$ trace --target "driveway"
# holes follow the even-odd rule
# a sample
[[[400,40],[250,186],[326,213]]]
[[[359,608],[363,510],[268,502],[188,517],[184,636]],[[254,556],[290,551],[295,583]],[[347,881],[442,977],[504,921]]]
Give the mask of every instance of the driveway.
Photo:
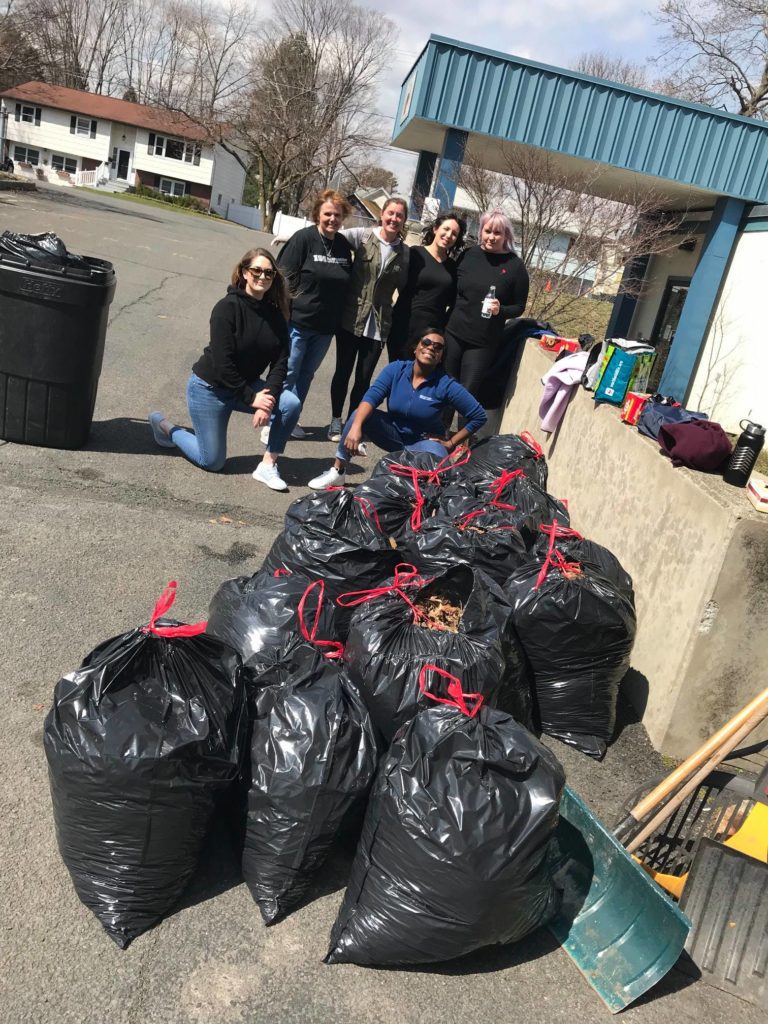
[[[257,570],[291,502],[333,453],[327,440],[329,363],[321,368],[303,418],[311,438],[291,445],[283,466],[292,493],[278,496],[250,479],[261,449],[246,417],[235,418],[230,429],[230,461],[224,474],[209,475],[153,445],[145,416],[156,408],[185,423],[184,387],[190,367],[206,342],[208,316],[240,254],[266,238],[239,226],[79,192],[50,190],[0,197],[3,228],[26,232],[54,230],[72,250],[112,260],[118,277],[91,440],[82,451],[68,452],[0,443],[0,528],[3,556],[0,584],[1,687],[0,869],[0,1018],[10,1024],[308,1024],[505,1024],[510,1021],[570,1024],[606,1020],[608,1014],[568,960],[543,933],[513,948],[480,953],[455,965],[421,971],[380,971],[321,964],[344,884],[349,859],[338,853],[319,880],[314,900],[278,925],[266,930],[239,874],[224,831],[214,836],[205,866],[177,912],[121,953],[77,900],[55,847],[41,731],[55,681],[100,641],[144,622],[168,580],[179,580],[178,617],[190,622],[205,617],[209,599],[223,579]],[[574,786],[607,821],[615,816],[625,795],[661,765],[631,714],[604,763],[598,765],[552,742]],[[674,972],[655,992],[623,1015],[629,1023],[761,1021],[758,1011]]]

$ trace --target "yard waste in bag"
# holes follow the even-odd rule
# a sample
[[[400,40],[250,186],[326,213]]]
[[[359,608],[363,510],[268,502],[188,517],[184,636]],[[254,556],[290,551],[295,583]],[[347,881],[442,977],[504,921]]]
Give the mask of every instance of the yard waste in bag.
[[[576,562],[591,567],[628,597],[634,608],[634,594],[632,578],[613,553],[609,549],[586,538],[573,529],[561,525],[554,519],[553,522],[539,525],[540,536],[533,548],[533,554],[543,561],[549,556],[553,548],[557,548],[567,561]]]
[[[162,618],[174,602],[176,583],[171,582],[155,607],[149,624],[102,643],[88,655],[80,668],[61,679],[56,686],[53,707],[45,721],[44,738],[59,849],[81,901],[95,913],[109,935],[122,949],[172,910],[195,871],[217,798],[238,777],[245,740],[246,713],[240,657],[231,647],[204,633],[205,622],[187,626]]]
[[[276,922],[298,904],[307,891],[350,809],[370,788],[376,765],[376,740],[365,705],[336,660],[326,658],[308,643],[291,637],[274,663],[260,678],[250,697],[252,726],[251,745],[251,773],[243,864],[243,875],[267,925]]]
[[[275,575],[261,570],[251,577],[240,577],[226,581],[219,587],[210,604],[207,632],[230,644],[240,653],[246,668],[256,670],[269,661],[289,638],[298,637],[341,655],[342,645],[335,640],[334,605],[324,597],[325,585],[322,580],[310,581],[306,576],[279,569]]]
[[[553,862],[551,847],[565,775],[556,757],[507,714],[484,707],[482,694],[464,692],[462,680],[427,664],[419,674],[419,686],[432,706],[421,712],[397,734],[377,773],[345,897],[331,936],[326,962],[371,965],[419,964],[449,960],[485,946],[519,940],[551,917],[559,902],[552,878]]]
[[[636,627],[634,607],[627,594],[586,563],[570,562],[554,547],[543,561],[535,561],[518,569],[505,584],[504,591],[512,606],[515,628],[528,660],[533,677],[534,699],[542,731],[598,760],[602,758],[613,733],[618,689],[629,665]]]
[[[387,741],[423,704],[417,682],[424,664],[435,664],[446,671],[461,672],[465,687],[481,692],[493,704],[502,691],[504,704],[525,722],[528,714],[530,689],[523,653],[512,628],[511,609],[502,591],[484,574],[464,564],[439,573],[432,580],[423,579],[414,565],[399,564],[391,581],[369,590],[346,593],[338,602],[356,608],[345,649],[345,666],[367,703],[375,726]]]
[[[399,542],[398,549],[400,555],[417,565],[422,573],[429,575],[464,562],[484,572],[502,586],[510,574],[530,557],[520,531],[509,522],[509,512],[488,503],[467,498],[466,511],[452,517],[442,510],[422,523],[420,529],[408,532]]]
[[[471,448],[469,461],[462,467],[462,475],[476,484],[489,483],[499,477],[504,470],[523,469],[526,475],[543,488],[547,487],[548,467],[542,448],[529,432],[524,432],[520,435],[512,434],[495,435],[481,440]]]
[[[349,589],[351,580],[359,587],[372,587],[391,574],[397,557],[389,539],[382,530],[375,508],[367,501],[358,499],[345,488],[330,488],[293,501],[286,514],[284,531],[275,540],[262,568],[270,575],[281,569],[325,581],[327,598],[334,599]],[[339,608],[336,615],[336,629],[340,640],[345,638],[351,614],[347,609]]]

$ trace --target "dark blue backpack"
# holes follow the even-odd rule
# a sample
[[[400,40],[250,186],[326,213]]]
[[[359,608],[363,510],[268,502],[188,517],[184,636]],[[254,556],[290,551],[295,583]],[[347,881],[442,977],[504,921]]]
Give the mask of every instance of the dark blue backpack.
[[[641,412],[637,425],[638,431],[654,440],[658,440],[658,435],[661,427],[673,423],[688,422],[694,420],[708,420],[708,415],[702,412],[693,412],[678,406],[672,406],[651,400],[646,403]]]

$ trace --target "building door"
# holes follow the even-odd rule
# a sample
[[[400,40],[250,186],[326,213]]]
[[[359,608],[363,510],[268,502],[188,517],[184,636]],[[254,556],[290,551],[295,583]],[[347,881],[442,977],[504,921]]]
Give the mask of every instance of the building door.
[[[650,340],[657,353],[647,389],[652,393],[657,390],[674,338],[677,327],[690,285],[691,278],[668,278]]]
[[[122,180],[127,180],[130,157],[130,151],[119,150],[118,157],[118,161],[116,177]]]

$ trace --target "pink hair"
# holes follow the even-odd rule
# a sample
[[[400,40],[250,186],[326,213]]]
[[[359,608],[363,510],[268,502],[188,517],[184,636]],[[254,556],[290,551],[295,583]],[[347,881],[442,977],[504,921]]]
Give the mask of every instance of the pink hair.
[[[485,211],[481,216],[479,222],[480,233],[486,225],[490,223],[499,223],[503,229],[504,239],[504,250],[510,252],[515,252],[515,243],[514,228],[512,222],[503,209],[497,207]]]

